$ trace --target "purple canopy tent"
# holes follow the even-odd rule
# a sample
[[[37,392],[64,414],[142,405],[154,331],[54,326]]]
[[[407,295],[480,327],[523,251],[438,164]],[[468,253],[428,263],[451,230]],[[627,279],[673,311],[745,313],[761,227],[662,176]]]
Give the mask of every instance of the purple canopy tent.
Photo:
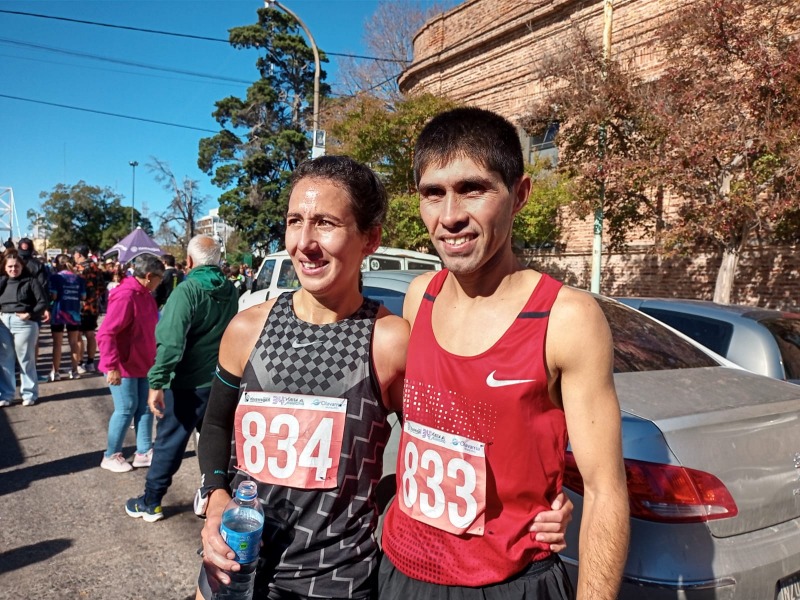
[[[143,254],[148,253],[160,256],[164,254],[160,247],[138,226],[134,231],[120,241],[107,251],[103,253],[103,257],[108,257],[114,254],[118,255],[117,261],[124,264],[128,262],[137,256]]]

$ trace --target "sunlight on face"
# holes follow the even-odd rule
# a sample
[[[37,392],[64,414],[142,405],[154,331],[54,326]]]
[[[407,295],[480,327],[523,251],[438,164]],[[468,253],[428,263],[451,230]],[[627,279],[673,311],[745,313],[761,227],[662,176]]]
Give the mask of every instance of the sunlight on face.
[[[5,268],[6,274],[12,277],[17,277],[22,273],[23,266],[20,260],[12,258],[6,260]]]

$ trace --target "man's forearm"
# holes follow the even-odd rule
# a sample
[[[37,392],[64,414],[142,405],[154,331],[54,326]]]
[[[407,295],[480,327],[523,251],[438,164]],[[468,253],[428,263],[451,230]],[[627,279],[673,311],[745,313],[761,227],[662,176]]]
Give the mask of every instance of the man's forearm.
[[[616,492],[604,495],[593,495],[587,492],[585,497],[580,532],[579,571],[577,600],[614,600],[617,596],[628,551],[629,531],[630,527],[627,491],[623,486],[622,493]]]

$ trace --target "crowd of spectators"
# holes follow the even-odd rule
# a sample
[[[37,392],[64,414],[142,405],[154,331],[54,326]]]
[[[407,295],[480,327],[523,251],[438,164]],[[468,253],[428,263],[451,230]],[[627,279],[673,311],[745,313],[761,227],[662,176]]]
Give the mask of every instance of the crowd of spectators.
[[[48,259],[36,253],[32,240],[22,237],[15,243],[10,239],[4,242],[4,251],[0,259],[0,397],[0,408],[15,403],[15,393],[19,384],[19,396],[26,407],[36,404],[39,399],[39,383],[59,381],[63,378],[74,379],[97,372],[98,347],[95,335],[102,317],[108,310],[110,292],[122,284],[125,279],[134,277],[134,262],[121,263],[115,255],[104,259],[85,245],[78,245],[68,254],[59,254]],[[165,267],[163,278],[151,294],[160,313],[171,294],[186,278],[186,265],[168,253],[158,258]],[[228,265],[223,262],[220,268],[240,296],[248,289],[252,280],[252,271],[248,265]],[[39,374],[36,369],[42,326],[49,327],[53,343],[52,360],[50,371]],[[65,340],[68,346],[68,365],[62,369]]]

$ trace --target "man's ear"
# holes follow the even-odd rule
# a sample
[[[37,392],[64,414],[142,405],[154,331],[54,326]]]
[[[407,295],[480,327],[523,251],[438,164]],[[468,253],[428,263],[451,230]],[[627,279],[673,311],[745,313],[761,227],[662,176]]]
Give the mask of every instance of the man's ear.
[[[521,178],[512,191],[514,192],[514,198],[513,215],[517,215],[524,207],[527,204],[532,187],[532,182],[530,177],[526,172]]]

